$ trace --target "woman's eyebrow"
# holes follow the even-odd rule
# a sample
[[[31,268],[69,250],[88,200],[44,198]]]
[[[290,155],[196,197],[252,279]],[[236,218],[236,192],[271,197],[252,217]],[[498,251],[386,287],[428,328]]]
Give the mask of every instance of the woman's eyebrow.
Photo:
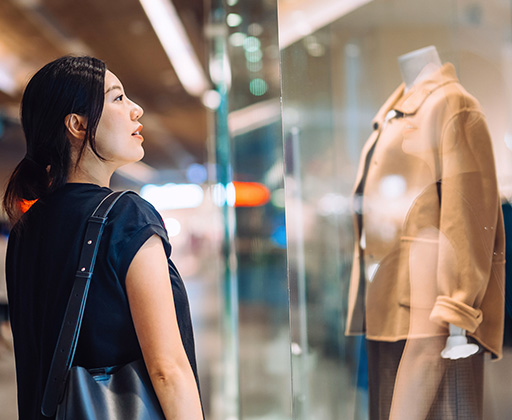
[[[122,91],[122,90],[121,86],[117,85],[113,85],[109,87],[105,92],[105,94],[106,94],[111,91],[115,89],[118,89]]]

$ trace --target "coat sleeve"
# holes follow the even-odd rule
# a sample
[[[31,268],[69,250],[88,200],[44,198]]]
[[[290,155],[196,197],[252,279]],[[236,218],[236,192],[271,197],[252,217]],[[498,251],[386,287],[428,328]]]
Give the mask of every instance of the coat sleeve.
[[[440,145],[441,176],[439,244],[437,275],[437,298],[430,316],[431,320],[443,326],[450,323],[473,333],[483,321],[480,307],[491,275],[494,247],[496,236],[501,234],[498,224],[500,205],[491,140],[484,115],[480,111],[470,109],[459,112],[445,124]]]

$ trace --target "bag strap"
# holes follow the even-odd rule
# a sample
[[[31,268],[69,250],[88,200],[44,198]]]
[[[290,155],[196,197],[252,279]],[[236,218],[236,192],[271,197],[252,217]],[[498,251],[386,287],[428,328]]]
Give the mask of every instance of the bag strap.
[[[82,245],[78,268],[75,277],[73,287],[68,302],[49,372],[44,392],[41,409],[43,415],[50,417],[56,413],[57,406],[63,397],[68,372],[71,367],[76,349],[86,301],[102,234],[110,211],[120,197],[132,191],[120,191],[111,193],[104,198],[96,208],[88,220],[83,244]]]

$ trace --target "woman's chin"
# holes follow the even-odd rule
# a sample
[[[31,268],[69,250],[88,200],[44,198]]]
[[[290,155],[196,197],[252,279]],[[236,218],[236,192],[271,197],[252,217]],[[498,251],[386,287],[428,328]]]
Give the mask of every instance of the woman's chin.
[[[144,156],[144,152],[142,149],[141,153],[135,154],[133,156],[127,157],[120,162],[119,163],[117,167],[119,168],[121,167],[135,163],[136,163],[142,160]]]
[[[139,161],[142,160],[145,154],[144,150],[141,146],[137,153],[134,153],[133,158],[128,162],[130,163],[134,163]]]

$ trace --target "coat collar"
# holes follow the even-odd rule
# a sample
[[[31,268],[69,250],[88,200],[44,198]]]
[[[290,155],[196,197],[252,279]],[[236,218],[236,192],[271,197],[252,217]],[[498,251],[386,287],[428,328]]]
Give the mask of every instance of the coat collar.
[[[450,63],[445,63],[440,69],[433,73],[430,77],[415,85],[405,94],[405,86],[403,82],[393,93],[381,108],[373,120],[372,123],[374,129],[380,128],[390,110],[395,110],[402,114],[415,114],[429,95],[437,89],[449,83],[456,83],[458,80],[454,66]]]

